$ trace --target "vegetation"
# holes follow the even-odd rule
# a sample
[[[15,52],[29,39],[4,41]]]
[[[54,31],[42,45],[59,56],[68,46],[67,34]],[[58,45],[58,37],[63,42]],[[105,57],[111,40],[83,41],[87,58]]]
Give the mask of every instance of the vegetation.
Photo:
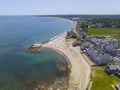
[[[120,81],[117,77],[113,75],[109,75],[104,72],[105,68],[104,66],[100,67],[93,67],[92,70],[92,81],[93,81],[92,85],[91,90],[114,90],[112,86],[112,85],[120,82]]]
[[[83,34],[82,37],[84,40],[86,38],[86,34]]]
[[[84,28],[85,32],[95,35],[96,34],[120,34],[120,29],[110,28]]]
[[[70,37],[68,36],[66,36],[66,39],[70,39]]]
[[[113,17],[109,18],[111,17],[100,17],[102,18],[99,17],[97,18],[93,18],[90,20],[87,21],[93,24],[100,23],[104,26],[101,27],[107,27],[112,28],[110,27],[116,28],[120,28],[120,18],[118,17],[119,18]]]

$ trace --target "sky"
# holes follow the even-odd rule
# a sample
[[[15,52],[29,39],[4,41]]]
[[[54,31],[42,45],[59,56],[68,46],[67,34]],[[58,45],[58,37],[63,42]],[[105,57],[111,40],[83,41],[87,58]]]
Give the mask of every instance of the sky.
[[[67,14],[120,14],[120,0],[0,0],[0,15],[52,15],[61,14],[59,15],[64,14],[64,15]]]

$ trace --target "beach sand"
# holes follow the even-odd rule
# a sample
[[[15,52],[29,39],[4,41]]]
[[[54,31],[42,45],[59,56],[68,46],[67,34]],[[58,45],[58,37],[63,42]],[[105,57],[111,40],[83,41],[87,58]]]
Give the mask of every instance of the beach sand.
[[[50,41],[45,43],[44,42],[43,47],[51,48],[64,54],[68,59],[71,64],[72,67],[71,68],[70,76],[69,81],[69,85],[68,90],[86,90],[86,88],[90,80],[90,73],[91,69],[90,66],[86,60],[80,52],[80,47],[73,47],[72,44],[67,42],[65,38],[67,33],[68,32],[65,32],[61,34],[49,40]]]

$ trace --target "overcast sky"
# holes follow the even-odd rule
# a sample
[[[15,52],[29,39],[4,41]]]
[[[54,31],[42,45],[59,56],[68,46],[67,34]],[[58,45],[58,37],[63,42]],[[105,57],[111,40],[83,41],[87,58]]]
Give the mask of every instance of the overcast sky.
[[[45,15],[62,14],[120,14],[120,0],[0,0],[0,15]]]

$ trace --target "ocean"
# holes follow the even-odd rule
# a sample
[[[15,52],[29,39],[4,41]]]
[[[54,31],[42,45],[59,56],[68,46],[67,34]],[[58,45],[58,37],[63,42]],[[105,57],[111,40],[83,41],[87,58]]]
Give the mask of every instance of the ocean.
[[[51,17],[47,17],[29,16],[0,16],[0,90],[32,90],[38,85],[49,85],[53,83],[58,79],[62,77],[67,77],[65,72],[61,71],[60,67],[65,68],[67,68],[66,61],[64,57],[53,50],[52,49],[44,48],[41,49],[40,52],[30,52],[26,51],[26,47],[34,43],[40,43],[45,41],[67,30],[71,27],[72,23],[68,20],[59,18]]]

